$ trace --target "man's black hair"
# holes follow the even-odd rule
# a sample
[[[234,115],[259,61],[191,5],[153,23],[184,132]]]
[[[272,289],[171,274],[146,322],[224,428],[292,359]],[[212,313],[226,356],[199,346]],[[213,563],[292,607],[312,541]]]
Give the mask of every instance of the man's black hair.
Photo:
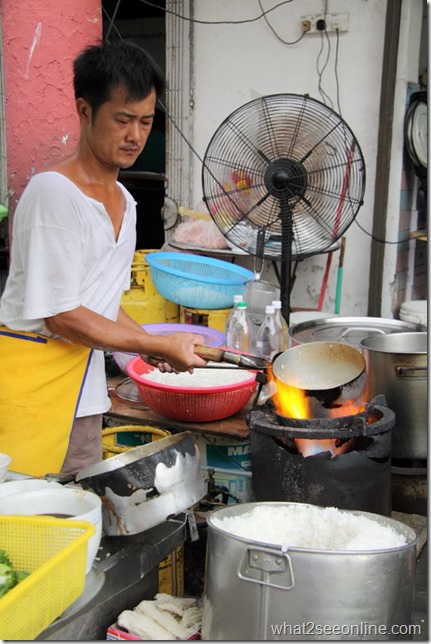
[[[133,42],[121,40],[115,40],[111,42],[103,42],[97,45],[91,45],[81,52],[75,60],[73,66],[75,99],[83,98],[91,105],[94,116],[101,105],[110,99],[112,91],[120,87],[125,88],[128,101],[140,101],[147,97],[154,87],[158,97],[164,89],[164,77],[160,68],[148,52]]]

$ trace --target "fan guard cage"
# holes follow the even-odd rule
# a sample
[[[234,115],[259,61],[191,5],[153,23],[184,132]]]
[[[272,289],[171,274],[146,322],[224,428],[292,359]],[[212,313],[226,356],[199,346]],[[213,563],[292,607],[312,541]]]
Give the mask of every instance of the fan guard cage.
[[[252,255],[272,256],[284,259],[296,259],[329,250],[351,224],[363,202],[365,187],[365,165],[360,147],[349,127],[334,110],[307,95],[277,94],[256,99],[238,108],[217,129],[206,150],[202,171],[202,184],[204,199],[215,223],[229,242]]]

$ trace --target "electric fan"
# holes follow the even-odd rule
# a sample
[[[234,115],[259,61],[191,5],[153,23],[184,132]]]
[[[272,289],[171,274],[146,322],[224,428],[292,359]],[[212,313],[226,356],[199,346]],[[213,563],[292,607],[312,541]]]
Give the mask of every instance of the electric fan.
[[[360,147],[349,127],[335,111],[307,95],[287,94],[275,94],[261,97],[243,105],[226,118],[213,135],[205,153],[202,170],[203,197],[212,218],[229,243],[258,258],[280,259],[282,268],[280,282],[283,315],[288,323],[290,310],[291,261],[327,251],[344,233],[353,221],[362,204],[365,187],[365,165]]]

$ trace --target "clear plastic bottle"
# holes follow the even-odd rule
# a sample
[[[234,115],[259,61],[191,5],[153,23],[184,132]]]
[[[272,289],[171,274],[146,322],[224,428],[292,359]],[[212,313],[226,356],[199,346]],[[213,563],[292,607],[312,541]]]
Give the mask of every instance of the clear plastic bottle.
[[[280,324],[276,322],[274,306],[272,304],[265,307],[265,317],[257,333],[256,340],[256,351],[258,356],[271,361],[275,355],[283,350],[283,332]]]
[[[281,326],[283,337],[283,344],[282,351],[289,349],[289,343],[288,326],[286,321],[283,315],[281,310],[282,308],[282,304],[281,300],[272,300],[272,304],[275,310],[275,315],[277,323]]]
[[[234,300],[233,307],[226,320],[225,330],[226,340],[226,346],[230,346],[228,344],[228,338],[229,328],[231,320],[237,309],[237,306],[239,302],[244,301],[243,295],[241,294],[237,294],[235,295],[234,296]]]
[[[243,352],[250,353],[253,341],[253,328],[247,312],[247,304],[243,301],[239,301],[234,310],[226,332],[226,344],[228,348],[234,349]]]

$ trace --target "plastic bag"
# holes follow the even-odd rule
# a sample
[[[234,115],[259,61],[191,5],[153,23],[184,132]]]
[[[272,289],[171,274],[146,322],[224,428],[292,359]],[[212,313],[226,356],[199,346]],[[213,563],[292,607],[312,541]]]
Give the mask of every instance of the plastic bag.
[[[181,222],[175,229],[173,236],[174,241],[180,244],[198,246],[203,248],[224,249],[228,248],[227,241],[211,218],[209,214],[199,211],[189,210],[180,206],[179,213],[184,217]]]

